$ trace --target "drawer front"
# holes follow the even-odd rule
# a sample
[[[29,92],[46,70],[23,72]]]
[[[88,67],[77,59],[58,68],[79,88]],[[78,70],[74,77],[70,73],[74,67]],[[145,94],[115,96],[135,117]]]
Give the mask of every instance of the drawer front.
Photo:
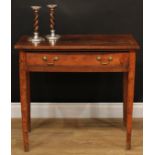
[[[27,61],[28,66],[48,66],[54,67],[59,66],[78,67],[83,66],[88,67],[86,66],[101,67],[128,67],[128,53],[95,53],[73,53],[47,53],[41,52],[43,53],[27,53],[26,59]]]

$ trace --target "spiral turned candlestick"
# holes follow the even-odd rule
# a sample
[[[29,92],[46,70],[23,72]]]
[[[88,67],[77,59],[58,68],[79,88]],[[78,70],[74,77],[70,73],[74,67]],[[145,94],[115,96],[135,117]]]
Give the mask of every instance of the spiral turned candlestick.
[[[38,43],[44,40],[44,38],[40,37],[39,34],[38,29],[39,31],[39,11],[41,7],[39,6],[31,6],[32,9],[34,13],[34,21],[33,25],[34,29],[34,33],[32,37],[29,38],[29,42],[30,41],[33,43]]]
[[[47,35],[46,38],[51,42],[55,41],[60,38],[60,35],[55,34],[55,10],[57,6],[56,4],[51,4],[46,6],[49,8],[50,20],[50,33],[51,31],[50,35]]]

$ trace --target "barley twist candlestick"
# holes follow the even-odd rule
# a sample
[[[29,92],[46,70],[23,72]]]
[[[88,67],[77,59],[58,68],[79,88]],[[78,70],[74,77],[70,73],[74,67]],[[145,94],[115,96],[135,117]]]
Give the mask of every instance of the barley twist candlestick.
[[[37,33],[38,33],[39,25],[38,27],[39,21],[39,17],[38,12],[40,8],[39,6],[38,8],[34,7],[36,8],[32,7],[34,10],[34,26],[33,24],[34,28],[34,32]]]
[[[29,42],[30,41],[34,43],[38,43],[44,40],[44,38],[40,37],[39,34],[38,29],[39,31],[39,14],[38,14],[41,7],[39,6],[31,6],[32,9],[34,13],[34,21],[33,25],[34,29],[34,33],[32,37],[29,38]]]
[[[46,6],[49,8],[50,18],[50,30],[51,34],[46,36],[47,39],[51,42],[55,41],[60,38],[60,35],[55,34],[55,10],[57,6],[56,4],[51,4]]]

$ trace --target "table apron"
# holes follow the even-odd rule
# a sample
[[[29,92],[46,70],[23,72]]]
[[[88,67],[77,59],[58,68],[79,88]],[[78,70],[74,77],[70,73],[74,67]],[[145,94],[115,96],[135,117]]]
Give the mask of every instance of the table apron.
[[[92,67],[84,66],[79,66],[81,67],[75,66],[71,66],[73,67],[67,66],[68,67],[64,66],[46,66],[48,67],[42,66],[27,66],[26,69],[28,72],[128,72],[128,68],[126,67],[96,67],[90,66]]]

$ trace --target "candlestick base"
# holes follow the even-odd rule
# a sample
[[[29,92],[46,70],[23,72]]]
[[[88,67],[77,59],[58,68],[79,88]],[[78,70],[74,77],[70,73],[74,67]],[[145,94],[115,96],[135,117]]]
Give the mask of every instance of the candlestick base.
[[[51,30],[51,34],[46,36],[47,40],[50,42],[54,40],[54,41],[58,40],[61,36],[57,34],[56,35],[54,30]]]
[[[40,42],[45,40],[42,36],[41,38],[37,32],[34,32],[34,35],[28,39],[30,42],[35,43],[40,43]]]

